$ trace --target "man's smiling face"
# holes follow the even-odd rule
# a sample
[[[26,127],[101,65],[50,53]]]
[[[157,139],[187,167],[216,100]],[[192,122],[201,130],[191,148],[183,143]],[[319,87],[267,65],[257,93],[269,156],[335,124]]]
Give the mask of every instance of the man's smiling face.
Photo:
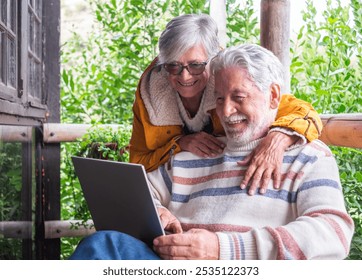
[[[248,75],[247,70],[239,67],[234,66],[222,69],[215,74],[215,86],[216,108],[217,113],[225,130],[228,139],[243,144],[262,137],[267,133],[271,121],[271,112],[269,96],[258,88]]]

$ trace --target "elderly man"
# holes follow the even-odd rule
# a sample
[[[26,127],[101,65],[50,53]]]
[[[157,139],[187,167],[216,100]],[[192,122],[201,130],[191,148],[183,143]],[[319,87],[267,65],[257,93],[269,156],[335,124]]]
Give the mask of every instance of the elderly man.
[[[215,79],[216,110],[226,132],[226,148],[223,154],[214,158],[201,158],[187,152],[182,152],[174,156],[170,165],[161,166],[158,170],[148,174],[164,228],[174,234],[159,237],[154,240],[154,251],[121,233],[113,232],[97,233],[82,245],[87,248],[88,256],[76,251],[73,258],[101,258],[161,259],[344,259],[348,254],[354,227],[353,221],[346,211],[336,163],[328,147],[320,141],[295,145],[285,152],[282,169],[283,179],[280,191],[273,189],[271,181],[265,194],[261,195],[248,196],[246,190],[240,189],[239,183],[246,169],[238,166],[236,162],[248,156],[268,132],[269,127],[275,119],[280,98],[280,90],[283,80],[282,65],[272,53],[257,45],[243,45],[222,50],[212,61],[210,67]],[[107,246],[99,248],[99,242],[108,242]],[[129,248],[137,252],[130,255]]]

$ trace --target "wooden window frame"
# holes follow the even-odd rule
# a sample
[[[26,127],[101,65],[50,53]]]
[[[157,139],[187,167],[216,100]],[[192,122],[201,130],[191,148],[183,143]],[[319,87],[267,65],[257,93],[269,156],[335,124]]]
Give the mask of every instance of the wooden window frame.
[[[9,0],[1,2],[6,5],[6,17],[5,21],[1,16],[0,26],[1,36],[0,42],[3,46],[9,42],[7,38],[14,39],[15,45],[15,81],[12,86],[8,81],[8,75],[10,48],[6,46],[0,49],[0,59],[1,67],[8,67],[4,71],[4,79],[0,79],[0,123],[5,124],[31,124],[36,125],[42,123],[46,120],[48,109],[48,92],[44,89],[45,79],[45,63],[44,58],[45,40],[44,29],[46,28],[47,20],[43,13],[46,0]],[[5,9],[3,5],[0,9]],[[12,11],[12,17],[9,16]]]

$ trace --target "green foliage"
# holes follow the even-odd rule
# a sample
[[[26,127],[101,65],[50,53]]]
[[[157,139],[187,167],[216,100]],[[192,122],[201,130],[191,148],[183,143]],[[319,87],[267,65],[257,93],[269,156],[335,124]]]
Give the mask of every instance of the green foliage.
[[[242,43],[259,43],[260,39],[259,40],[260,30],[258,24],[258,18],[253,7],[253,0],[242,1],[246,3],[243,3],[240,1],[235,0],[231,0],[226,2],[227,8],[227,35],[229,39],[228,46],[236,45]]]
[[[355,259],[360,260],[362,257],[362,171],[361,167],[362,157],[362,150],[343,148],[333,148],[332,150],[336,156],[337,163],[339,167],[341,180],[348,210],[355,223],[355,231],[349,256],[349,259]]]
[[[0,141],[0,221],[17,221],[22,220],[21,203],[22,175],[22,149],[20,143],[10,142],[8,143]],[[21,259],[22,251],[21,242],[18,240],[4,238],[0,234],[0,259]]]
[[[77,155],[80,156],[94,158],[98,158],[116,161],[129,162],[129,155],[128,151],[129,141],[131,133],[131,126],[123,126],[115,128],[109,127],[102,127],[96,126],[91,129],[80,139],[79,143],[79,147],[77,151]]]
[[[96,124],[119,123],[128,126],[133,118],[131,108],[138,81],[143,71],[157,55],[157,41],[167,22],[175,16],[186,13],[208,13],[209,2],[200,0],[162,0],[158,1],[136,0],[97,0],[91,2],[97,24],[89,39],[83,42],[77,34],[62,48],[62,78],[61,97],[62,121],[68,123],[87,123]],[[345,113],[362,112],[362,79],[361,75],[362,63],[362,5],[360,0],[344,1],[344,5],[338,0],[325,0],[328,8],[323,12],[323,19],[321,23],[315,21],[317,12],[311,0],[306,0],[307,7],[303,14],[304,24],[297,36],[291,43],[291,87],[296,96],[310,102],[321,113]],[[362,191],[361,150],[342,148],[332,148],[341,171],[341,178],[348,210],[357,226],[349,259],[362,259]],[[85,221],[90,217],[69,157],[81,151],[79,143],[67,143],[62,145],[62,191],[61,195],[62,219],[73,219]],[[253,1],[249,0],[242,1],[230,0],[227,4],[227,34],[230,40],[229,45],[247,42],[258,43],[260,33],[257,16],[253,8]],[[62,238],[62,258],[66,258],[73,250],[79,239]]]
[[[342,113],[355,113],[362,112],[362,47],[360,43],[362,39],[362,2],[353,0],[343,6],[340,0],[326,0],[327,7],[323,14],[323,20],[319,24],[315,20],[317,12],[311,0],[306,0],[307,8],[303,13],[304,25],[300,30],[297,38],[292,44],[291,51],[292,55],[291,74],[291,83],[292,91],[297,97],[309,101],[321,113],[337,114]],[[332,148],[340,169],[342,183],[347,207],[354,220],[356,229],[349,258],[354,259],[362,259],[362,186],[361,173],[362,152],[356,149],[338,148]]]
[[[303,13],[303,17],[305,24],[301,29],[295,42],[292,42],[291,53],[293,54],[291,68],[291,83],[294,94],[303,99],[310,101],[317,110],[322,113],[344,113],[361,112],[362,104],[362,99],[361,94],[362,90],[361,63],[362,48],[360,44],[362,37],[361,28],[353,28],[362,22],[362,13],[357,11],[361,11],[361,4],[356,1],[349,6],[342,6],[339,0],[335,0],[333,6],[331,0],[327,0],[327,8],[323,13],[323,21],[318,25],[315,21],[317,11],[313,5],[313,1],[307,0],[307,10]],[[356,11],[354,21],[349,15],[351,10]]]

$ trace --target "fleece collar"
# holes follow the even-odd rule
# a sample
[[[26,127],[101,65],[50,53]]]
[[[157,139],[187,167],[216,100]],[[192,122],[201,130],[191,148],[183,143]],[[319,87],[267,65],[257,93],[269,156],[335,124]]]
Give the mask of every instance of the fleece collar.
[[[195,131],[200,131],[205,123],[205,121],[208,121],[209,115],[208,111],[215,108],[214,85],[214,79],[212,75],[210,78],[207,86],[205,89],[202,101],[198,112],[194,118],[190,118],[182,104],[177,92],[172,88],[167,78],[167,72],[159,66],[156,66],[149,71],[144,77],[141,82],[141,95],[149,116],[151,123],[156,126],[173,125],[187,125],[190,130]]]

